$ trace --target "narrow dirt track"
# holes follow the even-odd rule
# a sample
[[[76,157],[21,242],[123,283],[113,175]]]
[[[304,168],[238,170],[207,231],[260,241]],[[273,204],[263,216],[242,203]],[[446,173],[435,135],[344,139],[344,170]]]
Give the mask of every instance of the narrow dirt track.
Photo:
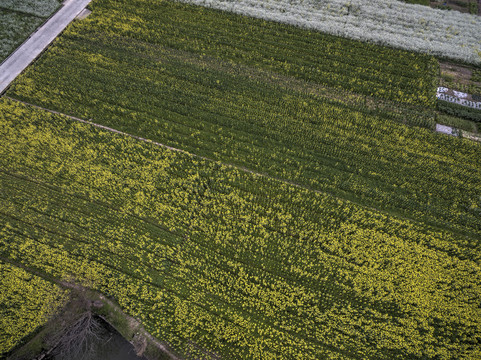
[[[0,65],[0,95],[4,92],[13,80],[32,62],[45,50],[48,46],[92,0],[67,0],[61,8],[44,24],[38,29],[13,53]]]

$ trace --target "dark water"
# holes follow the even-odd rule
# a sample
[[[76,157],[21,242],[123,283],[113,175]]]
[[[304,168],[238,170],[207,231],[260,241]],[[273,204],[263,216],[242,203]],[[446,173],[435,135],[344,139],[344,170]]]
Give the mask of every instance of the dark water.
[[[132,360],[146,360],[146,358],[137,356],[132,345],[107,323],[98,317],[97,320],[102,327],[98,339],[92,339],[90,351],[86,356],[86,354],[79,356],[73,357],[70,355],[66,357],[64,356],[54,356],[51,360]]]

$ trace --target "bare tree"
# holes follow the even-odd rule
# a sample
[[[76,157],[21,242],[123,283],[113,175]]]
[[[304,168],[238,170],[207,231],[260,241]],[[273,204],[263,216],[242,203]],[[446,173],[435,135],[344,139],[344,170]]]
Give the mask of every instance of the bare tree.
[[[57,334],[54,340],[57,345],[53,350],[53,354],[60,359],[68,359],[85,360],[90,359],[94,356],[95,348],[94,344],[102,339],[101,338],[102,327],[94,317],[91,311],[86,311],[71,325],[66,329]]]
[[[85,296],[84,291],[73,291],[72,298],[69,305],[70,310],[63,314],[63,318],[60,322],[62,325],[59,331],[54,334],[48,341],[52,346],[52,355],[59,359],[80,360],[87,360],[93,358],[96,348],[95,344],[101,341],[103,328],[92,312],[92,302]]]

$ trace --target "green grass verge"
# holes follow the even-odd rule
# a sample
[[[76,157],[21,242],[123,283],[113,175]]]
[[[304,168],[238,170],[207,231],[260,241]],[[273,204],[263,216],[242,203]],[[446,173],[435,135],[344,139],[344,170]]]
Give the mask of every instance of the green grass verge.
[[[430,6],[430,0],[399,0],[407,3],[414,4],[418,4],[423,5]]]
[[[457,117],[476,122],[477,123],[481,123],[481,110],[471,108],[457,104],[444,101],[438,101],[437,106],[438,110],[446,114]]]

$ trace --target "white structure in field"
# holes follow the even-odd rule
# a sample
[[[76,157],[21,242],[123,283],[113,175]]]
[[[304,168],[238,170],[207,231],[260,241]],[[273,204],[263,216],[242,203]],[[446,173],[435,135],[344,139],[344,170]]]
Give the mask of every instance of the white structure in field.
[[[458,129],[449,126],[438,124],[436,124],[436,132],[437,132],[453,136],[459,136],[461,135],[461,131]],[[477,134],[465,131],[462,131],[462,138],[467,139],[474,141],[481,142],[481,136]]]
[[[184,2],[196,4],[246,15],[296,25],[350,38],[362,40],[409,50],[422,52],[461,60],[475,64],[481,64],[481,17],[460,12],[435,9],[422,5],[409,4],[396,0],[239,0],[183,0]]]
[[[449,126],[438,124],[436,124],[436,132],[439,132],[444,134],[456,136],[457,135],[456,130],[455,128]]]
[[[469,94],[463,93],[465,92],[453,91],[455,96],[459,98],[463,99],[469,96],[467,95]]]
[[[481,110],[481,102],[471,101],[473,100],[464,99],[469,95],[467,94],[454,91],[455,96],[450,95],[445,93],[450,89],[448,89],[443,87],[439,87],[437,91],[437,96],[436,94],[437,99],[457,104],[475,109]],[[462,97],[458,96],[461,94]]]

